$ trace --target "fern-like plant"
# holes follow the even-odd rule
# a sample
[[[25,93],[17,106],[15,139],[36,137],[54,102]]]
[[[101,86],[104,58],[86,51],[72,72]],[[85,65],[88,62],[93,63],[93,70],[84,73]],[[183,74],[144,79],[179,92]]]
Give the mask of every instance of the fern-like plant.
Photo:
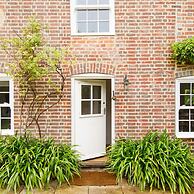
[[[149,187],[151,191],[153,188],[164,189],[162,190],[170,189],[171,193],[178,191],[182,194],[190,192],[194,182],[194,160],[193,156],[190,151],[188,145],[184,144],[178,139],[171,139],[168,134],[164,131],[161,135],[157,132],[150,132],[141,140],[122,139],[116,142],[110,149],[108,155],[108,169],[116,174],[118,179],[122,179],[122,177],[126,177],[129,184],[135,185],[139,186],[142,191],[147,187]]]

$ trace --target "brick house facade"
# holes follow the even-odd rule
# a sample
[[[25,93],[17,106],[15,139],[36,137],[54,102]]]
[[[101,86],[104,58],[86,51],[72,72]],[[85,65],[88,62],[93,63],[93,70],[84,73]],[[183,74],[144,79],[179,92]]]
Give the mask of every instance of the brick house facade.
[[[65,70],[67,77],[62,101],[43,116],[41,126],[46,136],[51,136],[60,141],[67,142],[71,142],[72,136],[72,96],[72,82],[71,78],[76,75],[96,74],[112,76],[114,83],[114,95],[116,98],[113,109],[115,110],[111,118],[113,119],[115,137],[122,137],[139,138],[146,133],[150,129],[155,129],[160,130],[167,129],[171,135],[175,135],[176,111],[175,94],[176,86],[175,82],[177,78],[190,76],[194,76],[194,71],[193,67],[177,67],[170,57],[171,53],[170,45],[174,42],[194,35],[194,4],[192,0],[173,0],[169,1],[165,0],[134,0],[130,1],[126,0],[114,0],[114,14],[115,18],[111,16],[110,20],[114,20],[113,24],[115,28],[113,34],[86,34],[82,35],[72,33],[72,25],[75,25],[72,20],[72,5],[69,0],[0,0],[0,37],[8,37],[14,36],[13,30],[18,31],[25,25],[29,16],[35,15],[41,22],[49,25],[49,33],[46,35],[51,45],[58,47],[69,47],[76,58],[76,64],[70,69]],[[19,108],[17,84],[14,84],[14,130],[17,131],[19,120]],[[0,55],[0,73],[5,72],[4,64],[5,60],[4,54],[1,50]],[[126,89],[123,84],[125,75],[130,82]],[[192,135],[185,139],[190,145],[194,144]],[[110,95],[113,95],[111,90]]]

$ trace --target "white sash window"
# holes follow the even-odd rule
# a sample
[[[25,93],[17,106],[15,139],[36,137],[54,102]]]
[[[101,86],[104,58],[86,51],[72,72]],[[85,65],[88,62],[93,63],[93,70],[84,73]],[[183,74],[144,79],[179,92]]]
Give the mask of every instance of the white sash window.
[[[114,0],[72,0],[71,3],[71,25],[72,35],[114,35],[114,31],[115,31],[114,27],[115,23],[114,10]]]
[[[7,76],[5,74],[1,74],[0,77],[0,134],[3,135],[10,135],[14,134],[13,113],[13,83],[11,79]]]
[[[177,137],[182,138],[194,138],[194,77],[186,77],[182,78],[178,78],[176,81],[176,133]]]

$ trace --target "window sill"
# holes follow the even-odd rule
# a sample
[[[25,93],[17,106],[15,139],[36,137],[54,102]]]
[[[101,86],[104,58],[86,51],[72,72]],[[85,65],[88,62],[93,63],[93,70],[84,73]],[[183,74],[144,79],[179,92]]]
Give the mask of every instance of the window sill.
[[[14,131],[9,129],[10,130],[1,130],[0,136],[1,135],[3,136],[8,135],[14,135]]]
[[[115,36],[115,32],[111,33],[113,32],[109,33],[71,33],[71,36]]]
[[[191,138],[189,139],[194,138],[194,132],[178,132],[177,134],[176,132],[176,137],[179,138]]]
[[[102,114],[91,114],[93,115],[89,114],[87,115],[80,115],[80,118],[89,118],[102,117],[104,115]]]

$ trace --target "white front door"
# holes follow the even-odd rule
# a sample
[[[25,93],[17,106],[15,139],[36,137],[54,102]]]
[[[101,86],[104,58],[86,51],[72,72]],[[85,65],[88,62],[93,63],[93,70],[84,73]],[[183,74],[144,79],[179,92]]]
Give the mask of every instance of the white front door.
[[[75,83],[75,111],[75,140],[76,148],[81,155],[81,159],[83,160],[101,156],[105,154],[106,150],[106,82],[103,80],[87,80],[80,81],[82,80],[76,80]]]

